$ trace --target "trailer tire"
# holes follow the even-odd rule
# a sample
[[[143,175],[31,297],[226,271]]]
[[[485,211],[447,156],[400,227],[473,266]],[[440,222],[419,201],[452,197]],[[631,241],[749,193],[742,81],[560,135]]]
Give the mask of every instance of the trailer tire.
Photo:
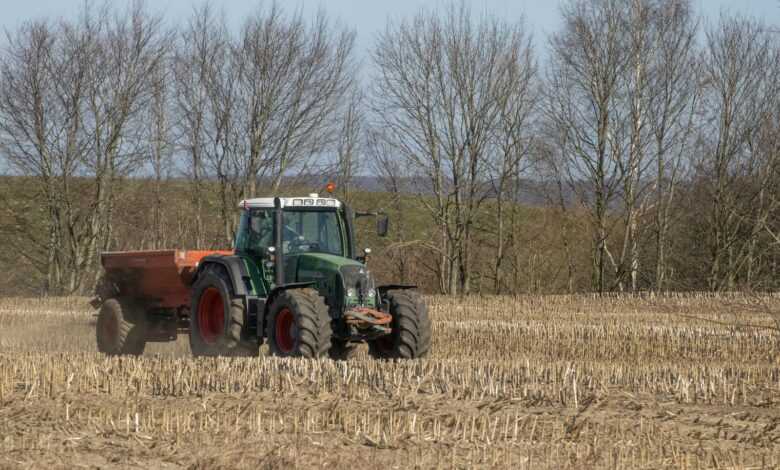
[[[390,304],[390,313],[393,318],[391,325],[392,329],[390,334],[369,342],[369,352],[372,357],[382,359],[413,359],[425,357],[429,353],[431,342],[431,325],[426,306],[421,296],[414,290],[388,290],[384,297]]]
[[[331,345],[332,329],[330,316],[326,305],[322,297],[314,289],[306,288],[286,290],[278,294],[270,306],[266,328],[266,335],[271,354],[282,357],[294,357],[317,358],[327,355]]]
[[[97,319],[96,332],[97,347],[100,352],[110,355],[133,355],[137,356],[143,354],[146,342],[146,320],[144,311],[127,300],[120,300],[116,298],[109,298],[103,302]]]
[[[256,342],[242,341],[242,334],[244,327],[245,306],[242,298],[234,295],[230,279],[222,267],[217,265],[205,267],[192,289],[192,302],[190,312],[190,345],[193,356],[258,356],[259,352]]]

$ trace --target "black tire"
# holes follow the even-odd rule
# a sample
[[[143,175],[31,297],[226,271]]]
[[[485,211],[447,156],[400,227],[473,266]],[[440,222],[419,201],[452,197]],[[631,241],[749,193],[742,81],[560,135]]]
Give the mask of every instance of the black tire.
[[[348,360],[354,357],[357,353],[358,345],[341,339],[338,339],[334,337],[331,342],[331,346],[328,353],[330,358],[334,360]]]
[[[242,333],[244,326],[244,315],[245,307],[243,299],[234,295],[231,282],[227,273],[219,266],[208,266],[199,276],[192,290],[190,316],[190,345],[193,356],[259,356],[259,348],[255,342],[242,341]]]
[[[315,289],[292,289],[281,292],[274,300],[270,308],[266,329],[266,336],[271,354],[282,357],[294,357],[317,358],[325,356],[331,347],[332,328],[328,308],[323,299]]]
[[[110,355],[142,355],[145,348],[146,324],[145,314],[142,309],[134,306],[129,301],[110,298],[103,302],[97,319],[96,332],[97,347],[100,352]]]
[[[101,300],[105,300],[117,297],[119,295],[119,291],[114,282],[110,280],[107,275],[103,275],[99,280],[95,288],[95,296]]]
[[[384,297],[390,303],[390,313],[393,317],[392,324],[392,332],[388,335],[369,342],[369,354],[373,357],[381,359],[413,359],[425,357],[430,350],[431,338],[431,325],[426,306],[420,295],[415,290],[389,290]]]

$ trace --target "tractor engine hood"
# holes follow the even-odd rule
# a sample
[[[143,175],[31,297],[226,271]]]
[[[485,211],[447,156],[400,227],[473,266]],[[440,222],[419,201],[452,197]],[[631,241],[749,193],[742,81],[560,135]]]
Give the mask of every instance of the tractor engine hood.
[[[304,253],[296,255],[288,256],[288,260],[295,263],[295,282],[316,282],[320,292],[341,297],[341,302],[336,302],[346,307],[357,305],[374,306],[376,297],[375,284],[373,278],[365,265],[352,259],[339,256],[321,253]]]

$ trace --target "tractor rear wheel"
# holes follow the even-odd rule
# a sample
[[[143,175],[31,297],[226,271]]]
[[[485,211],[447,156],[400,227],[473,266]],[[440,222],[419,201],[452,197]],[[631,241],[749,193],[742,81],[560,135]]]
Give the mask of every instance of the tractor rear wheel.
[[[243,299],[234,295],[231,282],[226,272],[219,266],[213,266],[206,269],[198,278],[192,290],[192,303],[190,313],[190,347],[194,356],[259,356],[259,350],[256,344],[242,341],[242,333],[244,326],[244,312],[245,308]]]
[[[431,325],[426,306],[419,293],[413,290],[390,290],[383,296],[390,304],[390,313],[393,318],[391,325],[392,329],[391,333],[369,342],[369,352],[372,357],[383,359],[410,359],[421,358],[427,355],[430,349],[431,337]]]
[[[326,305],[322,297],[313,289],[292,289],[281,292],[272,303],[266,327],[266,335],[271,353],[276,356],[291,357],[319,358],[327,354],[331,346],[331,338],[332,334],[331,319]]]
[[[145,314],[142,309],[135,306],[129,301],[110,298],[103,302],[97,319],[96,336],[98,350],[109,355],[142,355],[145,348],[146,323]]]

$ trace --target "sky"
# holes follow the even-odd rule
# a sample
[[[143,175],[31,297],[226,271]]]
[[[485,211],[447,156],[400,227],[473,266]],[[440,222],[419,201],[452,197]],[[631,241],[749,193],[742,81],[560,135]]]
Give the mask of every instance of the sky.
[[[300,8],[305,15],[314,15],[321,7],[329,16],[354,29],[357,34],[357,49],[361,57],[372,46],[376,33],[382,30],[388,18],[399,19],[413,15],[421,8],[433,8],[448,4],[449,0],[278,0],[286,9],[291,10]],[[563,0],[465,0],[475,14],[488,13],[510,20],[525,18],[526,25],[532,29],[536,45],[545,44],[545,36],[559,27],[559,6]],[[83,6],[85,0],[0,0],[0,29],[16,29],[22,22],[32,19],[66,17],[71,16]],[[780,0],[693,0],[706,19],[716,19],[722,10],[737,12],[762,18],[771,25],[780,26]],[[193,5],[200,5],[202,0],[146,0],[151,9],[161,12],[171,23],[182,20],[192,11]],[[223,10],[232,26],[238,27],[244,17],[257,9],[260,0],[211,0],[212,4]],[[112,0],[119,5],[126,0]]]
[[[412,16],[422,8],[434,9],[449,4],[452,0],[277,0],[287,11],[301,9],[304,15],[314,16],[321,8],[333,19],[355,30],[357,34],[356,43],[357,59],[364,62],[378,32],[383,29],[388,19],[396,20]],[[464,0],[475,15],[486,13],[513,21],[523,18],[533,35],[538,56],[543,63],[546,55],[546,36],[560,27],[559,10],[561,3],[568,0]],[[44,18],[55,19],[60,17],[71,18],[83,7],[85,0],[0,0],[0,48],[4,42],[3,30],[13,30],[26,21]],[[721,11],[738,12],[763,19],[770,25],[780,29],[780,0],[692,0],[707,22],[716,20]],[[145,0],[151,9],[162,14],[171,25],[185,20],[195,6],[202,4],[204,0]],[[224,12],[232,27],[237,29],[246,16],[256,11],[262,0],[211,0],[212,4]],[[129,0],[108,0],[120,6]],[[96,5],[104,0],[89,0]],[[0,160],[0,174],[4,170]]]

